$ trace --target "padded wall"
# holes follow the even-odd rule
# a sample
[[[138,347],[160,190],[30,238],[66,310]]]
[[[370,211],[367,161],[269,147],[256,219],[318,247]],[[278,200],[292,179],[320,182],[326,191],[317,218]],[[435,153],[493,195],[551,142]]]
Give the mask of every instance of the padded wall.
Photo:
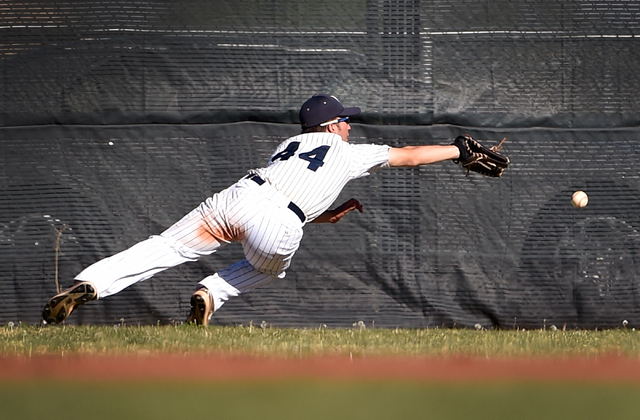
[[[229,185],[251,168],[264,165],[276,143],[298,132],[297,109],[313,93],[327,92],[364,111],[353,123],[352,141],[398,145],[447,143],[463,131],[492,144],[506,137],[505,150],[514,163],[501,179],[465,175],[450,162],[418,169],[391,169],[348,185],[341,198],[356,197],[364,203],[366,213],[350,215],[336,226],[308,226],[302,246],[286,279],[227,303],[213,321],[224,324],[269,322],[280,326],[349,326],[360,320],[375,326],[541,327],[550,325],[586,328],[638,325],[638,118],[640,1],[426,1],[294,2],[257,1],[38,1],[6,2],[0,7],[0,322],[39,322],[41,308],[59,283],[66,287],[81,268],[163,230],[209,195]],[[198,279],[243,257],[233,244],[216,255],[172,270],[107,299],[85,306],[68,323],[179,323],[186,317],[189,297]],[[568,204],[575,189],[587,190],[591,204],[579,212]]]

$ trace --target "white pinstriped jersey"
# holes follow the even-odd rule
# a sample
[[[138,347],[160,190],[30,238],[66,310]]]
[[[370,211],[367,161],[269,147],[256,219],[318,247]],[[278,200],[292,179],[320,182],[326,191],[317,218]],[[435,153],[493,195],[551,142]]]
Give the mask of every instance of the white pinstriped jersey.
[[[249,171],[257,174],[303,210],[309,222],[327,210],[338,197],[345,185],[351,180],[366,176],[388,166],[388,152],[390,147],[386,145],[360,144],[352,144],[344,141],[339,135],[330,133],[307,133],[292,137],[280,144],[273,153],[267,167]]]

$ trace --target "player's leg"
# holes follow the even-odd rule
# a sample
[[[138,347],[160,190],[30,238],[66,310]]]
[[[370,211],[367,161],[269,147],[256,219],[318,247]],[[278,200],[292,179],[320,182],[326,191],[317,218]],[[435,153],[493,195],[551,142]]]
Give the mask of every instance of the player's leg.
[[[197,259],[197,254],[162,236],[153,236],[148,239],[138,243],[126,250],[97,262],[88,267],[76,276],[74,285],[68,289],[50,299],[43,309],[43,319],[48,323],[59,323],[66,319],[76,307],[88,302],[112,295],[138,282],[143,281],[162,271],[185,262]],[[84,294],[78,296],[78,290],[85,290]]]
[[[241,241],[247,259],[232,265],[204,279],[200,283],[202,289],[195,292],[191,300],[191,312],[187,322],[194,322],[198,324],[207,325],[212,314],[222,306],[229,298],[248,292],[267,284],[275,279],[285,277],[285,270],[290,266],[292,258],[299,246],[303,233],[300,220],[289,210],[266,200],[250,207],[261,210],[251,215],[247,214],[247,220],[244,220],[245,234]]]
[[[87,302],[112,295],[134,284],[145,280],[164,270],[190,261],[194,261],[205,255],[213,253],[223,244],[228,242],[230,238],[218,236],[211,232],[210,226],[215,226],[216,220],[210,214],[220,198],[216,195],[203,203],[160,235],[154,236],[135,245],[124,251],[99,261],[88,267],[75,277],[75,285],[49,299],[43,310],[43,319],[48,323],[59,323],[68,317],[75,308]],[[220,228],[220,232],[225,230]]]
[[[228,267],[227,268],[207,277],[200,282],[200,289],[193,294],[190,302],[191,308],[187,323],[193,322],[199,325],[208,325],[210,317],[217,310],[230,298],[249,291],[266,284],[279,277],[268,274],[262,273],[255,269],[247,260],[243,260]]]

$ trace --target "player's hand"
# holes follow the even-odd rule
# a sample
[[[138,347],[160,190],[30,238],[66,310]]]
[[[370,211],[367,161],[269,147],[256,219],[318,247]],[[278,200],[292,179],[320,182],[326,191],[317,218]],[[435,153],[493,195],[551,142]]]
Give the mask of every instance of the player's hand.
[[[329,210],[325,212],[313,221],[313,223],[337,223],[341,219],[347,214],[352,211],[357,210],[361,213],[363,212],[363,208],[359,201],[352,198],[347,201],[333,210]]]
[[[347,201],[333,210],[333,215],[329,219],[329,223],[337,223],[341,219],[347,214],[352,211],[357,210],[361,213],[363,212],[363,208],[361,204],[358,200],[352,198]]]

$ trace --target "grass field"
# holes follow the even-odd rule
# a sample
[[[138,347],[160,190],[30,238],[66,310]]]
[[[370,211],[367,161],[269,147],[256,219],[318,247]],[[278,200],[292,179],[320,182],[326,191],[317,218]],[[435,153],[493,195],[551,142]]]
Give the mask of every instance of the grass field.
[[[329,329],[325,328],[307,329],[242,326],[233,327],[213,326],[205,328],[191,325],[163,326],[65,326],[43,327],[21,325],[0,327],[0,354],[24,356],[61,354],[142,353],[239,353],[258,356],[301,357],[332,355],[375,356],[469,356],[492,357],[567,356],[593,356],[617,354],[640,359],[640,333],[630,329],[617,329],[598,331],[570,330],[542,330],[480,331],[464,329]]]
[[[301,369],[304,361],[325,358],[320,370],[348,367],[349,360],[360,367],[360,374],[370,369],[397,368],[396,360],[430,360],[429,364],[413,364],[418,369],[435,369],[438,364],[461,378],[468,364],[470,371],[479,372],[469,360],[485,362],[483,373],[499,360],[556,360],[553,364],[539,364],[539,369],[557,369],[575,358],[580,358],[578,378],[587,377],[588,370],[600,366],[589,362],[612,357],[624,359],[635,369],[640,365],[640,333],[629,329],[598,331],[481,331],[458,329],[288,329],[253,326],[236,327],[154,326],[70,326],[46,327],[0,326],[0,419],[38,419],[57,416],[67,419],[180,419],[184,418],[257,419],[512,419],[637,419],[640,415],[640,379],[627,375],[625,380],[539,380],[511,375],[506,381],[481,376],[455,381],[413,378],[403,379],[398,375],[377,376],[356,375],[336,379],[330,376],[265,376],[267,365],[279,369],[293,363],[293,370]],[[227,377],[214,379],[206,375],[144,376],[141,368],[129,376],[123,366],[103,366],[125,356],[135,366],[156,358],[160,363],[153,371],[161,373],[176,366],[194,369],[180,363],[189,355],[197,355],[196,364],[202,364],[202,372],[217,372],[216,363],[227,363]],[[8,374],[13,363],[32,375],[23,379]],[[66,361],[64,377],[59,377],[48,365]],[[101,365],[92,372],[87,361],[95,358]],[[111,371],[115,376],[103,381],[98,373]],[[246,376],[253,370],[260,370],[263,376]],[[236,379],[232,373],[246,367]],[[172,356],[171,362],[162,355]]]

